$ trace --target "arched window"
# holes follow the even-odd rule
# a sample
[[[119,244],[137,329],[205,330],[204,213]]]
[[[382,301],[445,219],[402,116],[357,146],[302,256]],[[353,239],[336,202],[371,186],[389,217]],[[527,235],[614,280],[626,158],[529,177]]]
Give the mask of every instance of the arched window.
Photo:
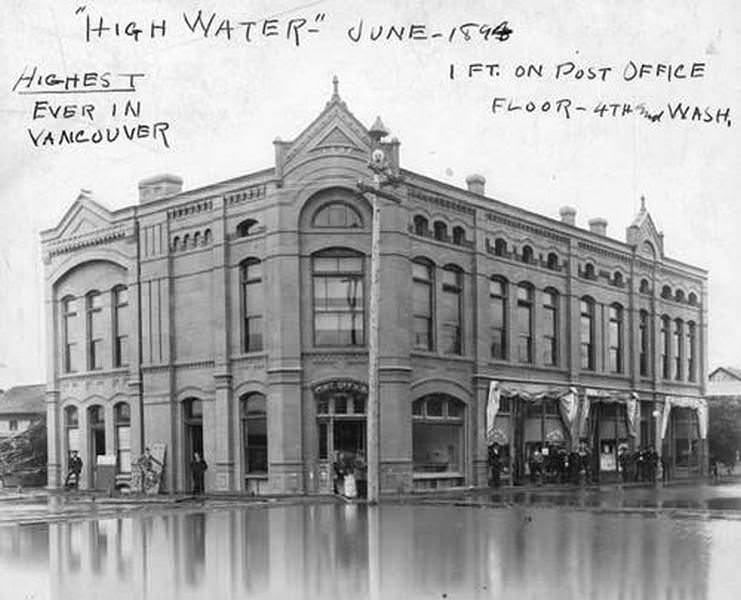
[[[190,235],[186,233],[183,237],[182,247],[184,250],[189,248],[190,244]]]
[[[697,295],[693,292],[690,292],[688,296],[688,304],[692,306],[696,306],[698,303],[697,299]]]
[[[649,376],[650,337],[649,318],[649,313],[645,310],[641,310],[639,314],[639,350],[640,354],[639,359],[639,370],[641,376],[645,377]]]
[[[670,351],[671,347],[670,332],[671,321],[668,315],[661,316],[661,328],[660,332],[661,340],[661,352],[662,374],[663,379],[670,379]]]
[[[692,321],[687,322],[687,380],[693,382],[697,380],[697,374],[696,370],[697,362],[697,347],[696,324]]]
[[[459,400],[446,394],[431,394],[415,400],[412,405],[413,472],[421,474],[444,473],[448,475],[457,474],[463,477],[464,425],[465,405]]]
[[[552,289],[548,289],[543,292],[543,363],[547,366],[556,366],[558,362],[558,320],[559,296],[558,292]]]
[[[506,360],[507,354],[507,346],[506,342],[507,334],[507,285],[506,281],[500,278],[492,277],[489,283],[490,318],[491,336],[490,355],[492,359],[499,360]]]
[[[314,341],[316,346],[364,346],[364,256],[350,250],[336,249],[325,251],[315,254],[312,260],[313,277],[314,321]]]
[[[580,304],[580,364],[582,370],[595,370],[594,336],[595,332],[594,327],[594,301],[590,298],[586,297],[581,299]]]
[[[242,221],[237,225],[236,229],[236,233],[238,238],[246,237],[253,233],[258,221],[250,218]]]
[[[522,246],[521,258],[522,262],[529,264],[534,263],[534,252],[532,247],[528,245]]]
[[[175,236],[172,240],[171,250],[175,251],[180,249],[180,238],[179,236]]]
[[[674,379],[678,381],[682,380],[682,374],[684,363],[684,343],[683,321],[680,319],[675,319],[674,323],[672,347],[674,367],[673,372]]]
[[[518,350],[517,357],[520,362],[529,363],[533,362],[533,289],[531,285],[527,283],[521,283],[517,289],[517,311],[516,315]]]
[[[586,263],[584,267],[583,274],[584,279],[596,280],[596,273],[594,264],[590,263]]]
[[[643,278],[640,282],[640,286],[639,290],[641,293],[648,294],[651,292],[649,279]]]
[[[453,237],[453,243],[457,245],[463,245],[465,242],[465,230],[462,226],[457,226],[452,229]]]
[[[501,257],[505,257],[507,253],[507,242],[502,238],[496,238],[494,246],[494,255]]]
[[[242,351],[246,353],[261,351],[263,347],[263,335],[264,291],[262,283],[263,275],[263,264],[259,259],[249,258],[240,263],[242,329]]]
[[[338,202],[332,202],[321,207],[315,214],[312,221],[312,226],[319,228],[359,228],[363,227],[361,215],[352,207],[346,203]]]
[[[623,373],[623,348],[624,340],[623,309],[621,305],[617,304],[612,304],[609,309],[609,364],[611,373]]]
[[[462,271],[454,265],[449,265],[443,268],[442,273],[441,318],[440,347],[445,354],[462,355],[462,304],[463,282]]]
[[[448,241],[447,224],[441,221],[435,221],[433,226],[434,232],[434,239],[441,241]]]
[[[684,302],[685,298],[684,291],[680,289],[677,289],[675,293],[675,301],[680,302]]]
[[[623,287],[624,285],[624,281],[623,274],[619,271],[615,271],[613,274],[613,278],[612,282],[614,286],[619,287]]]
[[[103,368],[103,348],[104,326],[102,309],[103,305],[103,298],[99,291],[91,291],[86,296],[87,333],[88,367],[89,371]]]
[[[242,397],[240,401],[242,430],[244,469],[245,475],[268,475],[268,437],[266,399],[264,395],[257,393],[253,393]]]
[[[553,252],[549,252],[547,256],[547,268],[550,270],[556,271],[560,270],[559,263],[559,259],[557,254]]]
[[[413,292],[413,317],[414,347],[423,350],[433,350],[433,344],[433,269],[432,264],[423,259],[416,259],[412,264]]]
[[[131,473],[131,438],[130,434],[131,428],[131,422],[130,407],[127,402],[119,402],[114,407],[114,423],[116,438],[115,436],[118,472],[122,473]]]
[[[663,285],[661,293],[661,297],[664,299],[671,299],[672,297],[672,291],[670,286],[668,285]]]
[[[201,236],[200,232],[196,231],[194,234],[193,239],[193,247],[199,247],[200,245],[201,240]]]
[[[416,215],[413,220],[414,224],[414,233],[420,236],[424,236],[428,235],[428,221],[425,217],[420,215]]]
[[[114,346],[113,351],[114,357],[114,367],[120,367],[128,365],[128,289],[124,286],[116,286],[113,290],[112,295],[113,303]]]
[[[203,241],[204,245],[208,245],[211,241],[212,237],[211,230],[207,228],[204,232],[204,239]]]
[[[75,331],[77,319],[77,299],[71,296],[62,299],[62,339],[63,361],[63,368],[65,373],[75,373],[80,367],[78,359],[77,345],[75,341]]]

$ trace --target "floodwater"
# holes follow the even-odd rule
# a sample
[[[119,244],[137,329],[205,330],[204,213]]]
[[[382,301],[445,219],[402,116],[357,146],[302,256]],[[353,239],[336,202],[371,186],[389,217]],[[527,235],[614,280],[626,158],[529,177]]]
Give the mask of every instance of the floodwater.
[[[660,512],[614,512],[569,506],[515,505],[461,506],[443,502],[427,504],[384,504],[376,508],[358,504],[328,504],[208,506],[113,514],[22,524],[0,524],[0,599],[70,599],[275,599],[436,598],[456,599],[547,598],[652,599],[741,598],[741,569],[738,562],[741,545],[741,518],[698,514],[673,516]]]

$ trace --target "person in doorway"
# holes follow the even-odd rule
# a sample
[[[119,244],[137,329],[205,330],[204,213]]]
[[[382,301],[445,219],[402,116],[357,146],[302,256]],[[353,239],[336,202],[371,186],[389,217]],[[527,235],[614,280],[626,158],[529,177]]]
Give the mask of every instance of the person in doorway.
[[[489,487],[500,488],[501,461],[498,444],[494,443],[488,449]]]
[[[78,455],[78,450],[73,450],[70,457],[68,467],[68,473],[65,482],[65,487],[70,488],[74,487],[75,489],[79,488],[79,480],[83,465],[82,459]],[[71,483],[70,479],[74,479],[74,483]]]
[[[191,463],[191,469],[193,480],[193,493],[197,495],[204,493],[204,474],[208,467],[206,462],[200,454],[196,452]]]

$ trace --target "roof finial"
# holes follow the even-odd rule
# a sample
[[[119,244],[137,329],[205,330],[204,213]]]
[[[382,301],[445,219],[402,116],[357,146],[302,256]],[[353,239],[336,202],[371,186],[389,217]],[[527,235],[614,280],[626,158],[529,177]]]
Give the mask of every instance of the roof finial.
[[[334,75],[332,80],[333,88],[333,92],[332,99],[335,100],[339,100],[339,94],[338,90],[339,80],[337,76],[338,75]]]
[[[641,210],[644,211],[646,210],[645,203],[645,196],[643,195],[641,195]]]

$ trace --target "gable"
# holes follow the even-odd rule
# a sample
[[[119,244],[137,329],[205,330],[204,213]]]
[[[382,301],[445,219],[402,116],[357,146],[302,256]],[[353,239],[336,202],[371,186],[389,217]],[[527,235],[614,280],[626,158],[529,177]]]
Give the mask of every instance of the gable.
[[[109,227],[112,223],[112,215],[108,210],[84,194],[81,193],[54,230],[55,237],[68,238],[83,235],[87,233]]]
[[[663,234],[659,232],[652,218],[645,205],[645,198],[641,196],[641,208],[631,224],[627,229],[626,236],[627,243],[636,247],[639,254],[650,260],[663,258],[664,253],[663,244]]]

